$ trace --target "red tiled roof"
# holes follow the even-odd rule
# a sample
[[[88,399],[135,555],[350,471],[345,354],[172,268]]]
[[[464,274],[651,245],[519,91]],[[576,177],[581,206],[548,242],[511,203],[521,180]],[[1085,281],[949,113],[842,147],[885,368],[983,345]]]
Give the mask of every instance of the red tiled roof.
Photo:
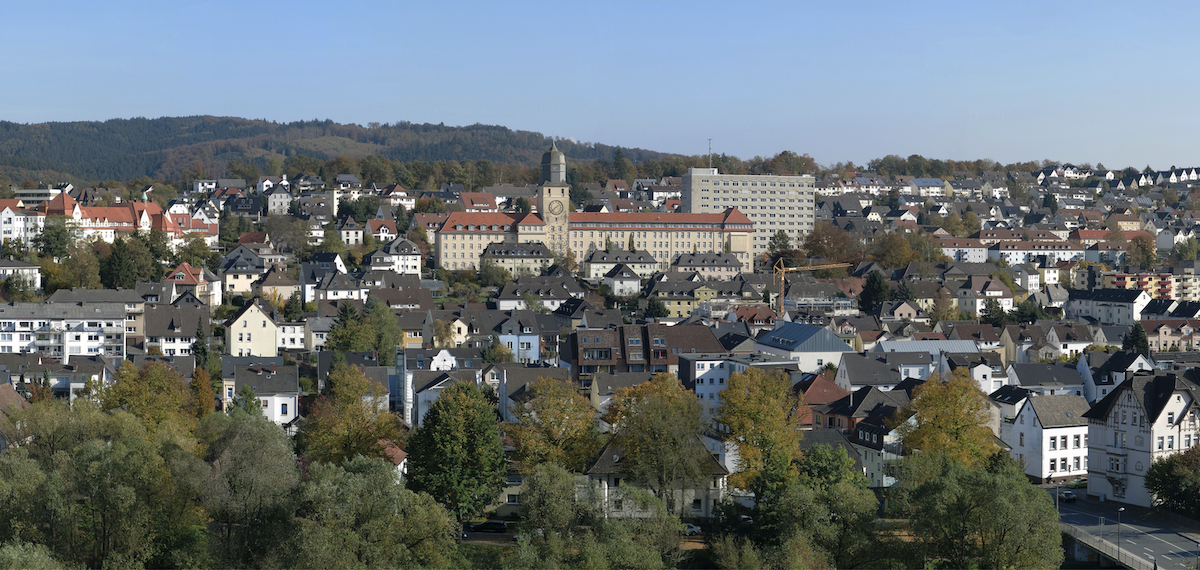
[[[385,227],[389,229],[391,234],[395,235],[397,231],[394,220],[372,219],[373,220],[368,220],[367,225],[370,233],[375,234],[380,233],[380,228]]]
[[[541,220],[532,214],[518,214],[483,212],[452,212],[442,227],[441,232],[473,231],[478,232],[500,232],[511,231],[514,224],[541,224]],[[473,230],[467,228],[474,226]],[[462,229],[457,228],[462,225]],[[528,219],[532,216],[532,220]]]

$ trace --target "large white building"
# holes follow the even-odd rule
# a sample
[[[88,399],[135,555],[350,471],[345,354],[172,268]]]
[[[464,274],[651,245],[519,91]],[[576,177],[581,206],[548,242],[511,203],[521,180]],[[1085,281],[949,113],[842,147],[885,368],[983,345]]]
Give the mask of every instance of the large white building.
[[[71,357],[104,355],[124,358],[126,309],[125,304],[99,302],[74,304],[58,303],[13,303],[0,306],[0,353],[40,352],[45,355],[62,359],[64,364],[69,363]]]
[[[1138,373],[1117,386],[1087,412],[1089,440],[1088,493],[1109,500],[1147,507],[1153,506],[1153,498],[1145,486],[1145,477],[1150,466],[1156,460],[1185,450],[1200,442],[1200,424],[1197,420],[1195,393],[1198,387],[1192,378],[1172,373],[1142,374]]]
[[[753,251],[756,258],[766,251],[769,240],[779,230],[784,230],[795,244],[814,228],[815,207],[814,198],[815,178],[809,175],[752,175],[720,174],[716,168],[691,168],[683,177],[682,210],[689,213],[719,213],[735,207],[751,219],[755,228]]]
[[[1072,395],[1051,395],[1026,398],[1011,422],[1002,424],[1001,437],[1011,448],[1011,455],[1023,468],[1030,479],[1037,482],[1067,481],[1087,475],[1089,468],[1089,427],[1084,415],[1090,407],[1083,396]]]

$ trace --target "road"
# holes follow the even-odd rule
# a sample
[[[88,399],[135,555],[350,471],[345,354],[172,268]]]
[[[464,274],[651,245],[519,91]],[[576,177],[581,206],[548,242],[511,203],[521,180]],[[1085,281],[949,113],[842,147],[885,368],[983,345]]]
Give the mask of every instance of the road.
[[[1131,507],[1120,515],[1120,546],[1122,550],[1136,555],[1148,561],[1157,560],[1159,568],[1169,568],[1186,561],[1195,562],[1200,546],[1196,539],[1200,537],[1183,529],[1173,527],[1158,519],[1146,519],[1146,509]],[[1118,504],[1093,502],[1081,499],[1074,503],[1059,502],[1060,521],[1079,527],[1085,531],[1115,543],[1117,539]],[[1053,498],[1054,488],[1050,486],[1047,490]],[[1079,489],[1076,494],[1083,495]]]

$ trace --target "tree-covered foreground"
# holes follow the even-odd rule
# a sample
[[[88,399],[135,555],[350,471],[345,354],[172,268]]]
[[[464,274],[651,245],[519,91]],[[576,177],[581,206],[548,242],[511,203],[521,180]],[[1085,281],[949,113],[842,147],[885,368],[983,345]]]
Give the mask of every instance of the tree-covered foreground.
[[[349,367],[335,369],[317,421],[305,424],[295,439],[262,416],[251,393],[224,414],[197,403],[211,397],[201,370],[190,384],[159,363],[138,370],[126,363],[111,387],[95,387],[72,404],[46,397],[4,420],[4,434],[17,444],[0,455],[0,567],[47,568],[65,567],[510,568],[770,568],[1055,567],[1062,559],[1056,515],[1046,495],[1030,485],[1007,455],[986,453],[973,438],[977,398],[960,379],[932,384],[914,398],[914,410],[938,420],[918,423],[906,433],[923,451],[906,461],[886,513],[844,448],[817,445],[801,452],[794,397],[786,377],[753,369],[730,378],[720,413],[745,458],[734,484],[758,497],[752,509],[726,502],[698,539],[687,539],[675,496],[693,483],[688,454],[704,448],[660,443],[690,441],[703,426],[697,401],[669,374],[619,394],[608,416],[613,434],[598,434],[580,395],[548,378],[535,382],[521,416],[524,428],[496,422],[494,403],[474,384],[454,384],[433,406],[423,426],[408,437],[410,481],[403,480],[374,437],[395,427],[374,413],[368,385]],[[487,546],[460,543],[461,522],[484,516],[499,497],[509,467],[524,474],[518,541]],[[636,505],[634,518],[616,518],[583,474],[587,457],[609,443],[627,448],[629,481],[621,496]],[[511,444],[513,464],[498,452],[503,436]],[[959,413],[934,415],[930,410],[949,404]]]

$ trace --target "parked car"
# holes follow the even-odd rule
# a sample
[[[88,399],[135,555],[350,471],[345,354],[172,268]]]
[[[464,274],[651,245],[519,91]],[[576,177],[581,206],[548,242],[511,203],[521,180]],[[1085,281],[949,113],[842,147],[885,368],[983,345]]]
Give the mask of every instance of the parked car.
[[[1069,490],[1064,490],[1059,493],[1059,500],[1063,502],[1071,503],[1076,502],[1077,498],[1073,492]]]
[[[1081,477],[1083,478],[1078,478],[1068,483],[1067,487],[1074,489],[1082,488],[1086,488],[1089,480],[1085,477]]]
[[[507,532],[508,526],[505,522],[499,521],[489,521],[479,524],[471,525],[470,530],[473,532],[480,532],[503,533]]]
[[[701,533],[702,529],[697,525],[690,523],[685,523],[685,533],[689,536],[693,536]]]

